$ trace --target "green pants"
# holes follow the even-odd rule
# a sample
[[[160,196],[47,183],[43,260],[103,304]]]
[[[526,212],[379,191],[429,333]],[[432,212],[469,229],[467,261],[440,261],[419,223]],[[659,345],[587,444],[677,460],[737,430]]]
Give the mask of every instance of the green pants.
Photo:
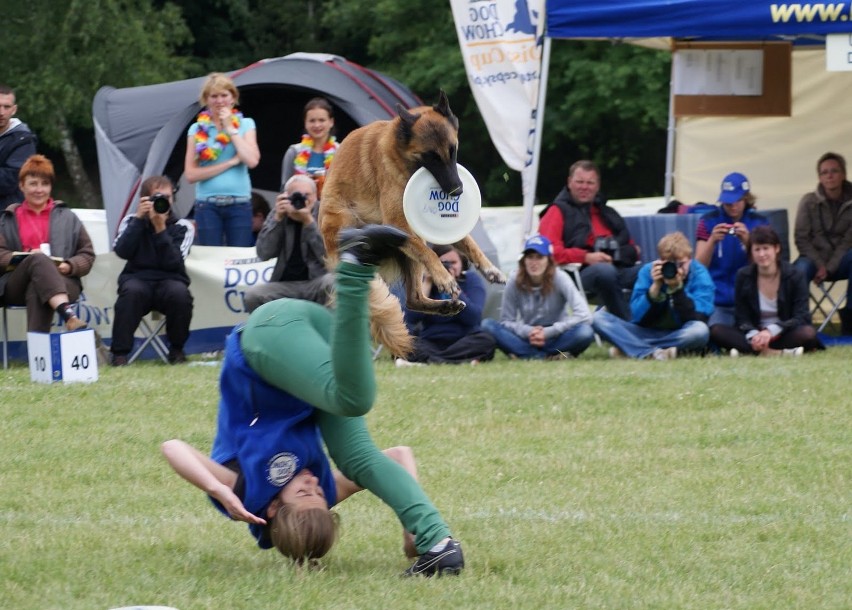
[[[405,529],[414,534],[417,551],[422,553],[449,534],[449,528],[417,482],[398,464],[380,452],[369,435],[363,415],[369,411],[375,399],[376,389],[369,330],[368,294],[374,268],[340,262],[336,274],[336,309],[332,312],[312,302],[292,299],[281,299],[265,304],[252,313],[242,332],[242,349],[247,362],[265,381],[314,406],[323,440],[336,467],[348,478],[373,493],[393,509]]]

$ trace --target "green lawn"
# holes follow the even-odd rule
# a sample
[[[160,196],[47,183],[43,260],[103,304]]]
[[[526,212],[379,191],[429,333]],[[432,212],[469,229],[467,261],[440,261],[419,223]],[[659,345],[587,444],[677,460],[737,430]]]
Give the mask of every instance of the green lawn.
[[[198,492],[173,474],[159,454],[159,442],[177,436],[209,449],[217,403],[217,366],[168,367],[151,361],[120,369],[102,369],[97,384],[33,385],[22,365],[0,374],[3,464],[0,474],[0,609],[100,610],[137,604],[172,606],[181,610],[295,608],[743,608],[849,608],[852,603],[852,388],[849,378],[852,347],[838,347],[799,359],[689,358],[668,362],[610,361],[599,347],[570,362],[517,362],[503,358],[478,366],[394,368],[389,359],[377,362],[380,396],[368,420],[379,445],[408,444],[415,449],[422,482],[464,546],[467,568],[460,578],[404,580],[398,576],[408,564],[402,553],[399,527],[390,511],[365,492],[340,506],[344,533],[319,572],[298,572],[274,552],[259,552],[242,524],[227,522]]]

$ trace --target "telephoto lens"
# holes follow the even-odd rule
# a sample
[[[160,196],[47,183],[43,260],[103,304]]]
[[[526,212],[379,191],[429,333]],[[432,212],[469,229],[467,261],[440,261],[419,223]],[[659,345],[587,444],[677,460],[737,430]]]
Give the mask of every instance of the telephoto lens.
[[[155,212],[159,214],[164,214],[170,211],[170,203],[168,197],[160,193],[156,193],[151,196],[152,205]]]
[[[676,263],[672,261],[667,261],[663,263],[661,269],[661,273],[664,279],[670,280],[675,278],[677,274],[678,269]]]

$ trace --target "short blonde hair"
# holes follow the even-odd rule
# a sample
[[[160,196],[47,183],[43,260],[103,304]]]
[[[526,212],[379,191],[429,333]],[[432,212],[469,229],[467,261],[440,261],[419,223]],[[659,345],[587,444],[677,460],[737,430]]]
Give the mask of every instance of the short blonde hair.
[[[208,75],[202,88],[199,100],[202,106],[206,106],[208,97],[214,92],[223,90],[231,93],[234,98],[234,103],[237,104],[239,100],[239,92],[232,79],[223,73],[215,72]]]
[[[660,259],[665,260],[678,260],[685,257],[692,257],[693,249],[687,237],[681,232],[677,231],[663,236],[658,243],[657,248]]]
[[[271,521],[270,528],[271,541],[281,554],[300,565],[323,556],[331,549],[337,539],[339,531],[339,517],[335,512],[319,508],[299,509],[288,504],[282,504]]]

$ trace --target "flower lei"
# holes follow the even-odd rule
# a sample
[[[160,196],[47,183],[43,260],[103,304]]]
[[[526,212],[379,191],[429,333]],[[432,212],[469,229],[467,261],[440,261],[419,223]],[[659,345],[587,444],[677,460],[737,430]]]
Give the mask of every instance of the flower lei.
[[[307,165],[313,150],[314,141],[308,134],[304,134],[298,147],[294,163],[295,174],[303,174],[307,173]],[[337,149],[338,145],[334,136],[330,136],[323,148],[324,162],[324,167],[327,172]]]
[[[210,133],[210,129],[214,127],[212,116],[209,110],[205,109],[198,115],[197,120],[198,127],[195,136],[195,153],[196,159],[205,162],[217,160],[226,146],[230,143],[231,139],[227,131],[218,132],[211,142]],[[232,108],[232,113],[230,119],[231,127],[238,130],[243,114]]]

